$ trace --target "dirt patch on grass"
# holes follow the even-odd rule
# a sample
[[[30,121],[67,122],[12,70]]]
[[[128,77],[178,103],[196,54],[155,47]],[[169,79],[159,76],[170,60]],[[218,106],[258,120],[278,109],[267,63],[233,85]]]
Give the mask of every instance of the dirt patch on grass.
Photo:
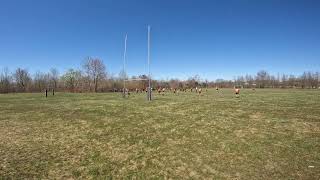
[[[262,120],[264,117],[262,113],[258,112],[255,113],[250,115],[249,114],[250,119],[255,120]]]

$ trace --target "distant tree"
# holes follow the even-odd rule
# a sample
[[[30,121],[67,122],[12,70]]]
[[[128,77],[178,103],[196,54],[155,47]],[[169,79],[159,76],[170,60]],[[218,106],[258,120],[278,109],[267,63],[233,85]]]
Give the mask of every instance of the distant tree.
[[[16,84],[18,89],[16,90],[19,92],[26,92],[28,88],[30,81],[31,83],[31,78],[28,71],[25,69],[18,68],[15,73],[14,76]]]
[[[94,86],[94,92],[97,92],[99,83],[104,77],[105,79],[106,73],[106,68],[102,60],[98,59],[99,58],[94,58],[88,57],[85,61],[83,65],[83,67],[84,71],[89,78],[90,79],[90,83],[89,85],[91,88],[91,82],[93,82]]]
[[[271,75],[270,74],[270,78],[269,81],[268,86],[273,88],[277,87],[277,80],[275,76]]]
[[[309,72],[311,73],[311,84],[312,88],[317,88],[318,84],[318,74],[316,73]]]
[[[188,78],[187,82],[188,86],[188,88],[194,88],[198,86],[199,86],[200,80],[200,76],[199,75],[195,75],[195,76]]]
[[[262,70],[258,72],[257,75],[256,80],[258,84],[259,88],[264,88],[266,85],[269,78],[269,75],[267,71]]]
[[[171,79],[169,82],[170,88],[171,88],[175,89],[179,87],[179,80],[177,79]]]
[[[81,79],[81,72],[73,69],[69,69],[61,78],[64,83],[64,85],[69,91],[74,92],[77,90],[79,83]]]
[[[254,87],[254,82],[255,84],[254,79],[251,75],[246,74],[248,75],[245,76],[246,88],[253,87]]]
[[[118,75],[119,79],[121,79],[123,82],[124,79],[128,79],[128,75],[125,73],[127,72],[125,72],[122,70],[121,70]]]
[[[33,82],[34,84],[34,89],[39,92],[40,92],[46,89],[47,87],[48,89],[49,79],[49,75],[41,72],[39,71],[35,73]]]
[[[296,87],[296,77],[294,75],[290,75],[288,81],[288,83],[289,87],[294,88],[292,87]]]
[[[3,69],[2,70],[0,76],[0,93],[9,93],[12,88],[11,89],[12,81],[12,76],[11,78],[10,73],[8,69],[9,68],[5,68]]]
[[[143,74],[144,75],[139,75],[138,78],[143,79],[145,80],[140,81],[139,84],[139,88],[142,89],[146,88],[150,85],[147,84],[149,84],[147,78],[148,80],[148,76]]]
[[[57,89],[59,77],[59,73],[57,69],[53,68],[51,68],[49,74],[50,84],[51,88]]]
[[[316,72],[314,76],[315,81],[316,85],[316,88],[319,88],[320,86],[320,73],[318,72]]]
[[[301,83],[301,87],[304,88],[308,87],[307,86],[307,73],[305,72],[304,71],[300,78]]]
[[[236,86],[238,86],[243,87],[245,84],[245,78],[242,76],[237,76],[237,78],[235,78],[235,82]]]
[[[288,86],[287,82],[288,80],[288,75],[284,74],[283,73],[281,79],[281,83],[280,83],[282,88],[284,88]]]
[[[209,82],[207,79],[202,83],[202,87],[207,88],[208,88]]]

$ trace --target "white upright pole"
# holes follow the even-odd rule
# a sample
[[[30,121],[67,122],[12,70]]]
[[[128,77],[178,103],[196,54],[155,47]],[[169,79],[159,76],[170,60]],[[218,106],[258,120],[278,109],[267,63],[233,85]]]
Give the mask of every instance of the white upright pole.
[[[125,67],[126,69],[126,58],[127,42],[127,33],[125,36],[124,49],[123,64],[123,97],[125,98],[126,94],[125,81],[126,71]]]
[[[150,68],[150,31],[151,27],[149,25],[148,28],[148,82],[149,80],[148,87],[149,85],[148,90],[148,100],[151,101],[151,92],[152,94],[151,83]]]

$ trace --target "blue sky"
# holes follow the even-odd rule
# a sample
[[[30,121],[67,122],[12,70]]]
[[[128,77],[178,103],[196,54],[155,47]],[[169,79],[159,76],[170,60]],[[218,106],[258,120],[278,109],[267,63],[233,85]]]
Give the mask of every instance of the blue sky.
[[[53,67],[58,69],[61,73],[70,68],[80,68],[85,56],[100,57],[106,65],[109,73],[118,74],[122,67],[122,61],[125,33],[128,33],[128,57],[127,70],[129,75],[146,73],[147,51],[147,24],[152,26],[151,72],[154,78],[163,79],[171,77],[182,78],[198,74],[204,79],[214,80],[218,78],[231,79],[237,75],[254,74],[259,70],[263,69],[275,74],[278,73],[299,74],[307,70],[320,71],[320,1],[302,0],[233,0],[229,1],[207,0],[96,0],[0,0],[0,68],[7,67],[12,70],[18,67],[24,67],[33,73],[37,71],[46,71]]]

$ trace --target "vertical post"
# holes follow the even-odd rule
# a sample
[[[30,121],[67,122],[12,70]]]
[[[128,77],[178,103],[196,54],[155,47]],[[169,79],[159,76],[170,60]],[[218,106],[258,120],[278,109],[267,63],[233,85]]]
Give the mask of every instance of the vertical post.
[[[148,86],[148,92],[147,94],[148,98],[147,96],[148,101],[151,101],[151,95],[152,97],[151,92],[152,94],[151,83],[150,68],[150,29],[151,29],[149,25],[148,26],[148,82],[149,80],[148,84],[149,88]]]
[[[46,99],[47,97],[47,88],[45,91]]]
[[[53,92],[53,97],[55,93],[55,92],[53,88],[52,94]]]
[[[124,49],[123,64],[123,79],[124,77],[123,82],[123,95],[124,99],[126,97],[126,93],[125,80],[126,72],[125,68],[127,67],[125,67],[126,61],[126,56],[127,42],[127,34],[126,34],[125,38],[125,42],[124,46],[125,45]]]

